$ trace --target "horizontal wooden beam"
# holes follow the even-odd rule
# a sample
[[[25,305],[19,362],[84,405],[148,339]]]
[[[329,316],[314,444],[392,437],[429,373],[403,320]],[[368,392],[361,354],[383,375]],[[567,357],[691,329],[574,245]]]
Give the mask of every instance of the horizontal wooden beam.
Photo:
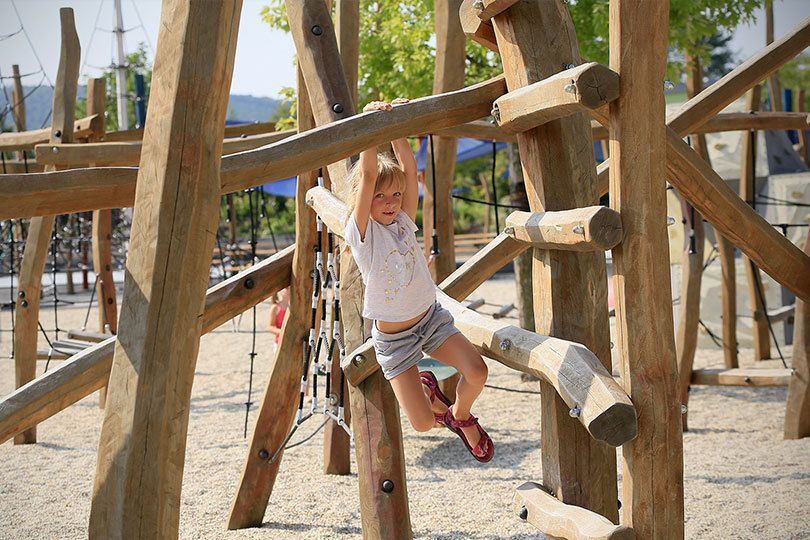
[[[714,228],[725,236],[758,266],[775,280],[805,301],[810,301],[810,258],[775,229],[739,197],[695,151],[687,145],[673,129],[667,127],[667,159],[668,177],[670,184],[696,208]]]
[[[506,218],[504,233],[522,242],[530,243],[536,248],[575,251],[602,251],[610,249],[619,244],[624,233],[619,213],[607,207],[595,206],[562,211],[538,212],[514,212]]]
[[[60,365],[28,383],[0,400],[0,444],[31,426],[38,424],[105,385],[108,381],[115,345],[115,336],[82,350]],[[207,333],[287,286],[290,282],[294,244],[246,270],[210,288],[207,292],[202,333]]]
[[[726,369],[700,369],[692,371],[691,380],[691,385],[748,386],[755,387],[778,386],[788,386],[792,375],[792,369],[786,368],[730,368]]]
[[[103,333],[81,330],[67,330],[68,339],[69,338],[91,342],[100,342],[113,337],[112,334],[107,333]]]
[[[482,20],[479,16],[479,10],[472,6],[476,0],[463,0],[461,7],[459,9],[459,16],[463,32],[470,39],[496,52],[499,52],[497,42],[492,24],[490,20]]]
[[[473,9],[477,10],[478,17],[483,21],[487,21],[506,10],[519,0],[480,0],[480,3],[476,2],[473,2]]]
[[[776,322],[784,320],[791,320],[795,313],[795,304],[790,304],[767,312],[767,318],[772,322]],[[753,313],[755,322],[756,321],[767,319],[766,318],[763,312],[759,310],[757,310]]]
[[[347,158],[365,149],[397,138],[424,131],[424,126],[429,125],[438,130],[469,122],[488,115],[493,101],[506,92],[503,75],[460,90],[413,100],[383,115],[376,115],[371,111],[313,129],[261,148],[223,157],[221,167],[222,193],[230,193],[285,178]],[[60,214],[98,209],[128,207],[134,202],[137,168],[92,168],[23,175],[0,175],[0,219]]]
[[[41,129],[19,132],[12,132],[0,133],[0,151],[32,150],[38,144],[45,143],[49,141],[51,134],[51,127]],[[102,116],[96,114],[74,121],[73,139],[86,137],[90,134],[96,132],[99,128],[99,124],[104,121]]]
[[[123,142],[74,143],[64,144],[42,144],[35,147],[37,163],[67,166],[78,166],[93,163],[97,166],[135,166],[139,164],[142,145],[141,141]],[[223,155],[254,149],[282,140],[296,134],[297,130],[286,130],[284,131],[244,136],[224,140],[222,149]]]
[[[481,120],[470,122],[432,132],[434,136],[460,137],[473,138],[483,140],[490,140],[502,142],[517,142],[517,135],[513,132],[506,131],[489,121]],[[419,136],[425,136],[431,134],[431,132],[418,133]]]
[[[513,500],[513,509],[516,515],[532,524],[550,538],[564,538],[572,540],[632,540],[636,538],[635,532],[632,528],[614,524],[604,516],[579,506],[564,503],[552,495],[538,483],[526,482],[517,488]]]
[[[224,138],[239,137],[239,136],[274,132],[276,124],[273,122],[254,122],[252,123],[246,123],[230,125],[226,125],[224,129]],[[141,141],[143,138],[143,128],[118,131],[107,132],[104,138],[105,142]]]
[[[603,106],[617,98],[619,93],[619,76],[605,66],[591,62],[567,69],[545,79],[510,92],[494,101],[493,113],[499,126],[508,131],[523,132],[556,119],[583,112]]]
[[[33,158],[26,161],[20,160],[7,160],[4,164],[0,164],[0,174],[14,174],[38,172],[44,172],[44,165],[36,163],[36,162]]]

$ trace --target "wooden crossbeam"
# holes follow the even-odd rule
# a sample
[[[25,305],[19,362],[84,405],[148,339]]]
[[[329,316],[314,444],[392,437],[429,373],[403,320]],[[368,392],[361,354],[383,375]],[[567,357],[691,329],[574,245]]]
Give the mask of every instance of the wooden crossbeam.
[[[41,129],[21,132],[10,132],[0,133],[0,151],[31,150],[37,145],[48,142],[52,129],[51,127]],[[87,117],[80,119],[74,121],[73,134],[74,139],[86,137],[98,129],[98,124],[103,123],[103,116],[94,114]]]
[[[272,122],[254,122],[252,123],[246,123],[230,125],[226,125],[224,129],[224,138],[235,137],[240,137],[244,135],[251,135],[275,132],[276,123]],[[109,132],[105,134],[105,142],[139,141],[143,139],[143,127],[137,129],[133,129]]]
[[[621,240],[623,232],[620,214],[606,207],[596,206],[569,210],[531,213],[519,211],[511,214],[506,218],[504,233],[522,242],[531,243],[535,248],[580,251],[608,250],[616,246]]]
[[[724,369],[698,369],[692,371],[690,384],[697,385],[742,386],[758,387],[775,386],[787,386],[791,381],[793,370],[788,368],[728,368]]]
[[[66,362],[42,375],[0,400],[0,443],[30,426],[43,421],[102,387],[109,378],[115,336],[109,336],[72,357]],[[207,291],[203,318],[202,332],[207,333],[289,285],[294,246],[290,246],[246,270],[214,286]],[[69,334],[77,337],[86,335],[71,330]],[[99,339],[104,335],[87,335],[88,339]]]
[[[504,129],[515,132],[522,132],[561,117],[580,113],[603,106],[617,97],[619,88],[618,75],[605,66],[592,62],[564,70],[536,83],[514,90],[499,98],[493,103],[493,114],[499,126]]]
[[[636,536],[634,530],[628,527],[614,524],[602,515],[579,506],[566,504],[555,497],[539,484],[532,482],[526,482],[516,489],[513,501],[513,509],[516,515],[532,524],[550,538],[564,538],[572,540],[634,540]]]
[[[497,53],[499,52],[494,30],[490,19],[484,20],[479,16],[479,10],[473,6],[476,0],[464,0],[459,11],[459,16],[464,34],[470,39]]]
[[[366,148],[423,131],[427,124],[438,130],[462,124],[488,115],[493,101],[506,92],[504,78],[501,76],[460,90],[418,99],[397,107],[387,115],[362,114],[307,131],[262,148],[222,157],[221,169],[222,194],[239,191],[257,185],[290,177],[311,168],[313,163],[331,163],[351,156]],[[75,212],[106,208],[130,207],[134,200],[137,168],[105,168],[77,169],[61,172],[12,175],[0,175],[0,219]]]

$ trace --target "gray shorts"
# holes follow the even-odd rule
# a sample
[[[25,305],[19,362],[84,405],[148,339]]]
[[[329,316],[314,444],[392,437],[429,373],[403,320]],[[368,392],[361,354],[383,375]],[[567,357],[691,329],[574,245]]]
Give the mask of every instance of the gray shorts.
[[[454,320],[450,312],[443,308],[437,301],[419,322],[409,329],[392,334],[379,331],[375,323],[372,328],[372,337],[377,361],[381,367],[385,378],[390,380],[415,365],[423,357],[422,353],[431,354],[447,339],[459,331],[454,325]]]

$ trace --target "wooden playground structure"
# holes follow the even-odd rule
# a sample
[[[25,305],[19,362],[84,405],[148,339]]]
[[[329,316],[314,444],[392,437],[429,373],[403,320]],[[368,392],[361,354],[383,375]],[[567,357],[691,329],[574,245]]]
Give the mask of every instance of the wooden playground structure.
[[[413,100],[387,113],[357,114],[357,2],[336,0],[336,23],[325,1],[287,2],[289,24],[298,54],[298,134],[225,131],[224,124],[241,10],[241,1],[164,0],[146,129],[139,133],[106,137],[103,125],[104,81],[88,83],[88,118],[73,121],[80,53],[71,10],[62,9],[62,46],[51,130],[0,136],[0,151],[36,149],[37,163],[46,169],[0,175],[0,219],[32,218],[19,279],[16,317],[15,358],[18,390],[0,401],[0,441],[36,442],[36,424],[106,385],[107,389],[89,525],[91,538],[177,538],[190,395],[200,336],[290,285],[290,305],[227,522],[229,530],[261,525],[283,456],[283,446],[296,420],[302,357],[306,358],[318,297],[314,245],[322,243],[316,217],[336,236],[343,232],[349,160],[361,150],[396,138],[429,132],[437,135],[435,193],[425,181],[424,238],[431,236],[434,206],[441,253],[433,266],[441,303],[454,314],[458,327],[487,358],[542,379],[542,480],[523,483],[515,493],[515,512],[549,536],[568,538],[683,538],[683,410],[694,373],[683,335],[676,354],[666,229],[666,181],[728,241],[797,297],[793,366],[779,377],[789,384],[785,437],[810,436],[810,340],[806,304],[810,299],[810,243],[801,252],[747,205],[681,137],[707,130],[807,127],[806,115],[763,114],[732,118],[716,114],[810,44],[810,18],[690,100],[677,113],[665,118],[664,97],[669,2],[610,1],[610,66],[582,62],[566,4],[555,0],[436,0],[437,56],[434,95]],[[378,369],[361,316],[362,280],[349,252],[343,252],[339,266],[342,366],[346,382],[358,472],[362,527],[364,538],[412,538],[399,411],[393,392]],[[81,350],[47,374],[36,378],[37,334],[41,280],[55,215],[93,210],[94,262],[110,337]],[[457,137],[470,135],[517,142],[531,211],[510,214],[503,232],[456,270],[450,195]],[[298,174],[295,244],[206,291],[222,195]],[[533,252],[535,333],[483,317],[459,303],[498,269],[528,248]],[[109,210],[135,206],[121,311],[110,296]],[[500,53],[504,75],[464,88],[464,45],[468,37]],[[338,423],[329,422],[325,438],[325,473],[348,474],[350,439]],[[612,377],[605,250],[612,250],[620,378]],[[592,140],[606,129],[611,159],[595,168]],[[619,515],[615,448],[623,451],[623,504]],[[610,193],[610,208],[597,206],[603,193]],[[324,168],[324,186],[316,186],[318,168]],[[496,126],[479,121],[492,114]]]

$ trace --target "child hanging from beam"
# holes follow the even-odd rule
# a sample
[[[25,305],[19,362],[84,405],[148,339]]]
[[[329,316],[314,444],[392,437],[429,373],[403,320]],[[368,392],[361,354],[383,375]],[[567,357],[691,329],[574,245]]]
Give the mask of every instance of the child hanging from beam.
[[[488,375],[487,366],[472,344],[455,327],[452,315],[438,303],[426,260],[416,241],[414,221],[418,205],[417,168],[413,153],[406,139],[400,138],[391,142],[397,162],[372,148],[363,151],[349,178],[353,196],[349,204],[349,213],[344,237],[361,272],[365,290],[363,316],[373,320],[372,337],[377,360],[415,431],[429,431],[436,423],[446,426],[460,437],[472,455],[481,462],[492,460],[494,444],[471,413],[472,405],[482,390]],[[454,404],[442,393],[432,371],[419,372],[417,365],[423,352],[456,369],[461,375],[457,388],[457,399]],[[391,111],[393,105],[407,103],[408,99],[398,98],[391,103],[375,101],[366,105],[363,111]]]

